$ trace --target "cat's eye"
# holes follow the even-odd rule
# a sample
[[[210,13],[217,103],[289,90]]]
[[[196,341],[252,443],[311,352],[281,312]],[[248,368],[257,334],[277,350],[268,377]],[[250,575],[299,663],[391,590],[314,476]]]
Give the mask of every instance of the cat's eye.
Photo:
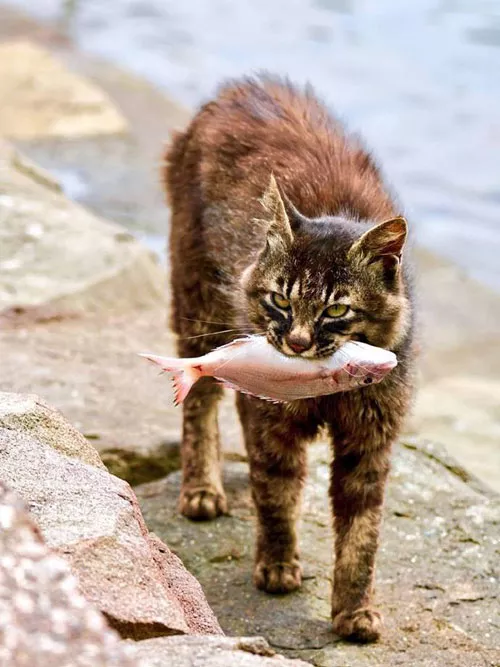
[[[290,300],[277,293],[272,293],[272,300],[274,304],[275,305],[279,308],[283,310],[288,310],[290,307]]]
[[[325,317],[333,318],[337,318],[342,317],[347,314],[349,310],[349,306],[347,304],[337,303],[328,307],[324,312]]]

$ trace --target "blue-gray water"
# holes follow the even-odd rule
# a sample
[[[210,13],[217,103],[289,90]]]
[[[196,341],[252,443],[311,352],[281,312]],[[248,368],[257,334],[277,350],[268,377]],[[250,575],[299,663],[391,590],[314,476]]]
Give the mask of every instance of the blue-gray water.
[[[352,130],[360,131],[379,159],[417,231],[419,241],[461,264],[468,272],[496,289],[500,288],[500,18],[500,0],[184,0],[35,0],[15,0],[11,3],[40,17],[61,20],[66,13],[70,33],[81,49],[106,57],[140,74],[191,106],[210,96],[220,79],[264,68],[289,75],[298,81],[310,80]]]

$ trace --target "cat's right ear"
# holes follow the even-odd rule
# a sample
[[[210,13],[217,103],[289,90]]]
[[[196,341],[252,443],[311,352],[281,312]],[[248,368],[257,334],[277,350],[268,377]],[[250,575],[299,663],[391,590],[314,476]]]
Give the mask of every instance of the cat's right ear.
[[[266,222],[267,224],[267,243],[271,249],[286,249],[293,241],[293,234],[281,195],[276,181],[273,174],[271,175],[270,182],[260,201],[264,208],[268,214]]]

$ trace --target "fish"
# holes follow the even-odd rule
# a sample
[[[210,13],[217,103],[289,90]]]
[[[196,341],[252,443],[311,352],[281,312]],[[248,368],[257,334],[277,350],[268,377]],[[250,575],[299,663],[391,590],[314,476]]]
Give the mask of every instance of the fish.
[[[204,376],[213,377],[225,387],[273,402],[289,402],[300,399],[311,398],[351,390],[380,382],[398,364],[396,355],[388,350],[357,341],[348,341],[329,357],[318,359],[302,358],[298,356],[287,356],[280,352],[263,335],[249,335],[219,347],[201,357],[185,358],[166,357],[148,353],[139,354],[172,375],[175,404],[181,405],[194,384]]]

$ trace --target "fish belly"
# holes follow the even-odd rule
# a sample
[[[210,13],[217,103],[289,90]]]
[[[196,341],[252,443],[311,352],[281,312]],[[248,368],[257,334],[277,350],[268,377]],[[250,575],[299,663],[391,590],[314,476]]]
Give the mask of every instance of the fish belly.
[[[268,400],[280,402],[287,402],[307,398],[311,398],[346,390],[362,384],[362,378],[358,379],[342,371],[331,372],[323,368],[313,373],[275,376],[267,375],[263,369],[260,373],[247,373],[229,372],[223,373],[223,368],[216,377],[230,388]]]

